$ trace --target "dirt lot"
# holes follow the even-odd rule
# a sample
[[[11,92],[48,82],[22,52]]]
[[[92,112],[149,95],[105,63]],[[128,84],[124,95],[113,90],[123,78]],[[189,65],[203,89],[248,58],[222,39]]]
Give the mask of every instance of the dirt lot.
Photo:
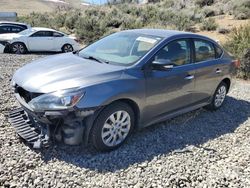
[[[39,55],[8,55],[0,54],[0,172],[0,187],[106,187],[229,187],[250,187],[250,88],[250,83],[245,81],[238,81],[234,88],[229,95],[225,104],[221,109],[215,112],[211,112],[201,109],[158,124],[133,134],[126,144],[117,150],[109,153],[96,153],[82,147],[69,147],[62,145],[56,145],[46,150],[40,151],[35,151],[20,141],[7,120],[7,114],[9,109],[16,105],[15,101],[10,91],[9,81],[15,70],[27,62],[40,57]]]

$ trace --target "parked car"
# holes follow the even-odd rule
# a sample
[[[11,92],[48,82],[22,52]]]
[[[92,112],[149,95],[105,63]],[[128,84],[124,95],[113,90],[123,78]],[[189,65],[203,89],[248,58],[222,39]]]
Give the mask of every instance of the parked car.
[[[10,112],[10,121],[15,128],[18,134],[36,147],[40,147],[47,144],[52,137],[67,144],[76,145],[82,142],[92,144],[97,150],[106,151],[115,149],[124,143],[134,129],[139,129],[181,114],[203,107],[213,110],[219,109],[224,102],[226,96],[233,84],[233,77],[235,69],[239,66],[239,62],[235,60],[213,40],[204,36],[191,33],[165,30],[149,29],[138,29],[119,32],[106,37],[86,47],[78,52],[57,55],[34,61],[17,70],[13,77],[12,82],[15,95],[22,107]]]
[[[0,53],[4,53],[5,46],[3,44],[2,45],[0,41]]]
[[[23,23],[16,22],[0,21],[0,34],[13,33],[18,33],[31,27],[30,26],[30,25]]]
[[[10,43],[11,45],[11,52],[18,54],[24,54],[28,52],[44,52],[42,51],[51,52],[71,52],[75,50],[79,50],[80,46],[77,42],[75,38],[67,35],[63,33],[52,29],[46,28],[32,27],[34,28],[27,29],[19,33],[13,34],[1,34],[0,37],[0,41],[6,41]]]

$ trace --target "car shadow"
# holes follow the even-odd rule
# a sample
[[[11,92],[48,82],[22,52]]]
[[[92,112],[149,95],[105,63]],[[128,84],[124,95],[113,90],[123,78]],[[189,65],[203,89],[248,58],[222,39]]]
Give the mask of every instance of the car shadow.
[[[202,109],[196,110],[166,121],[161,123],[159,123],[134,133],[123,146],[116,150],[108,153],[100,153],[91,151],[90,149],[81,147],[82,146],[73,147],[62,145],[56,145],[40,152],[44,161],[48,161],[55,158],[62,161],[72,164],[81,168],[86,168],[92,170],[96,170],[100,172],[112,172],[118,170],[125,169],[132,165],[141,163],[146,161],[150,161],[155,157],[162,155],[166,155],[171,152],[177,153],[180,152],[193,152],[188,150],[188,146],[193,146],[198,147],[210,140],[215,139],[225,134],[233,133],[236,129],[250,117],[250,104],[248,101],[238,100],[232,97],[228,97],[223,107],[216,111],[212,112]],[[212,152],[216,152],[215,148],[202,148]]]

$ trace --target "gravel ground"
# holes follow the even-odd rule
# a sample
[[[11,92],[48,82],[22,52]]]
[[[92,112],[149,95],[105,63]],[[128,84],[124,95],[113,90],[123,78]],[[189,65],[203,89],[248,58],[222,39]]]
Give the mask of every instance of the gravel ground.
[[[62,145],[56,145],[46,150],[40,151],[35,151],[20,141],[7,120],[7,114],[9,109],[16,105],[15,100],[11,95],[9,81],[14,71],[27,62],[37,58],[42,55],[0,55],[0,172],[0,187],[118,187],[214,187],[250,187],[250,82],[239,81],[229,95],[225,104],[221,109],[215,112],[210,112],[203,109],[197,110],[134,133],[127,143],[117,150],[109,153],[96,153],[86,148],[80,147],[70,147]]]

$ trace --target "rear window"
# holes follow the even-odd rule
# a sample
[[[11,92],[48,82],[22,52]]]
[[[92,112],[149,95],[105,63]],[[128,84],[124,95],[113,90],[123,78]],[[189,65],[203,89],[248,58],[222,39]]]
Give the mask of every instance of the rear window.
[[[195,62],[199,62],[206,61],[210,60],[215,59],[216,55],[215,57],[215,50],[213,44],[211,42],[203,40],[194,40],[195,50]]]

